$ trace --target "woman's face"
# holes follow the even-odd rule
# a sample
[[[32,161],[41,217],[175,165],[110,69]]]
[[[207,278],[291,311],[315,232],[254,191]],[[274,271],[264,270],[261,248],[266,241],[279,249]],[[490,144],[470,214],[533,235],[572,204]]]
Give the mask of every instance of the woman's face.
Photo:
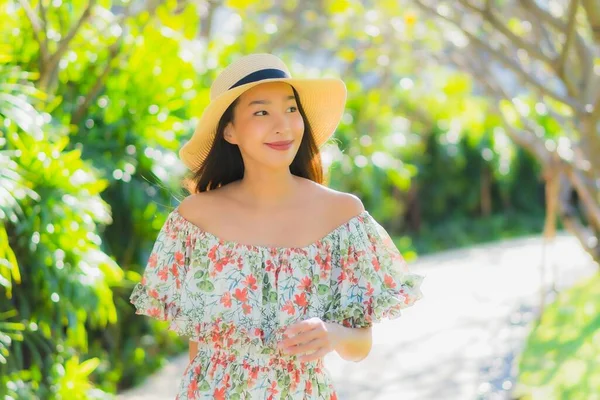
[[[268,82],[256,86],[245,92],[239,97],[233,113],[233,120],[225,127],[224,136],[228,142],[238,145],[244,161],[245,168],[252,168],[252,165],[262,165],[274,169],[289,168],[299,148],[304,132],[304,123],[301,115],[291,86],[282,82]]]

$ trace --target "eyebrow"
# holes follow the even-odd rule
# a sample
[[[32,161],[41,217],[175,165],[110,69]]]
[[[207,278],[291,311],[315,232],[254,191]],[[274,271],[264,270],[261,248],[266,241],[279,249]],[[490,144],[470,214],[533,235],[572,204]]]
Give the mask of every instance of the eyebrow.
[[[263,105],[267,104],[271,104],[271,102],[267,100],[254,100],[249,103],[248,106],[251,106],[257,104]],[[294,95],[290,95],[285,98],[286,101],[293,100],[295,100],[295,96]]]

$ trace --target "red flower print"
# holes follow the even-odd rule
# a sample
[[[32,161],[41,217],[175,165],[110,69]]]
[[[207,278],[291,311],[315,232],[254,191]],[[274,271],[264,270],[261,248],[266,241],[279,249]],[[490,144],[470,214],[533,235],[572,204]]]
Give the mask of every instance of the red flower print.
[[[247,315],[251,313],[252,309],[250,305],[246,303],[242,305],[243,310],[245,315]]]
[[[222,387],[219,389],[215,389],[214,393],[213,394],[213,398],[217,400],[225,400],[225,393],[226,387]]]
[[[265,264],[265,271],[271,271],[275,270],[275,266],[273,262],[271,260],[267,260]]]
[[[306,380],[305,391],[308,395],[312,394],[312,384],[310,380],[308,380],[307,382]]]
[[[372,260],[372,263],[375,271],[379,271],[380,269],[380,264],[378,259],[375,255]]]
[[[255,277],[254,276],[250,274],[250,276],[249,274],[244,282],[251,290],[257,290],[257,284],[256,286],[257,281]]]
[[[267,390],[270,394],[271,395],[267,398],[270,400],[272,400],[277,393],[278,395],[279,391],[277,389],[277,382],[275,381],[273,381],[271,385]]]
[[[330,399],[331,400],[337,400],[337,396],[335,392],[331,394]]]
[[[298,290],[303,291],[308,291],[310,288],[312,284],[312,281],[310,277],[306,276],[301,280],[301,281],[299,285],[298,286]]]
[[[327,271],[331,269],[331,255],[329,252],[324,260],[319,253],[316,257],[315,260],[317,263],[321,268],[323,270]]]
[[[386,274],[384,278],[385,287],[386,286],[389,288],[395,288],[396,286],[396,284],[393,279],[389,274]]]
[[[194,380],[189,384],[188,388],[188,392],[187,397],[191,399],[195,398],[194,394],[198,389],[198,384],[196,380]]]
[[[200,365],[196,365],[194,368],[194,374],[198,376],[199,375],[200,375],[202,368],[202,366]]]
[[[231,293],[229,292],[225,292],[222,296],[220,301],[226,308],[230,308],[232,305]]]
[[[347,277],[346,273],[343,271],[342,270],[338,278],[338,283],[342,283]]]
[[[208,258],[213,262],[215,262],[216,261],[218,246],[214,246],[209,250],[208,254]]]
[[[374,288],[371,284],[370,282],[368,283],[367,284],[367,290],[366,295],[368,296],[372,296],[374,292]]]
[[[171,273],[175,278],[175,282],[178,290],[181,286],[181,282],[179,278],[179,270],[177,265],[175,264],[173,264],[170,269]]]
[[[253,367],[251,372],[249,373],[249,377],[247,381],[247,387],[250,389],[254,387],[255,386],[259,370],[258,367]]]
[[[226,266],[229,262],[230,261],[228,257],[224,257],[215,262],[214,267],[215,265],[215,270],[217,270],[217,272],[222,272],[225,265]]]
[[[233,296],[239,301],[243,303],[247,302],[248,301],[247,294],[248,296],[248,292],[247,288],[245,288],[242,290],[239,288],[238,287],[235,291]]]
[[[155,307],[153,308],[148,309],[148,315],[152,317],[162,317],[162,310],[161,310],[158,308]]]
[[[159,294],[157,290],[155,289],[151,289],[148,291],[148,295],[153,298],[158,299],[159,299]]]
[[[169,268],[166,266],[159,270],[158,275],[162,282],[163,281],[167,281],[169,274]]]
[[[231,386],[230,380],[230,376],[229,374],[225,374],[223,378],[223,382],[224,386],[228,388],[229,387]]]
[[[148,266],[151,268],[155,268],[157,265],[158,256],[157,253],[152,253],[148,261]]]
[[[178,277],[179,275],[179,270],[177,264],[172,264],[170,270],[173,276]]]
[[[303,293],[295,295],[295,303],[300,307],[305,307],[309,304],[308,303],[305,291]]]
[[[286,311],[289,315],[294,315],[295,311],[292,301],[288,300],[284,306],[282,307],[282,311]]]
[[[184,253],[180,252],[182,251],[177,251],[174,253],[174,257],[177,265],[181,265],[180,266],[184,264]]]

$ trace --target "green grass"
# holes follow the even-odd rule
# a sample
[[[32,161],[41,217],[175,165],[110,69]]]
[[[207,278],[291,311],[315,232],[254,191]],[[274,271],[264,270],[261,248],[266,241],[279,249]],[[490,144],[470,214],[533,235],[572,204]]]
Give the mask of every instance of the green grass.
[[[515,391],[515,398],[531,400],[600,400],[600,273],[593,278],[586,280],[563,292],[544,312],[541,319],[534,327],[527,340],[525,349],[519,360],[519,374]]]

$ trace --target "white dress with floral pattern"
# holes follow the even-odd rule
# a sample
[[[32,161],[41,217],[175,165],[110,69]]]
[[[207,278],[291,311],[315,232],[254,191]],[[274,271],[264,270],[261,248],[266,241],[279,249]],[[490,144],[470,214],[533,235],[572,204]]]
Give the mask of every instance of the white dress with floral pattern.
[[[412,273],[386,231],[365,211],[349,220],[313,244],[295,248],[246,245],[220,239],[183,218],[175,208],[168,216],[156,240],[141,281],[135,287],[129,299],[138,313],[169,322],[170,329],[199,343],[199,351],[184,372],[176,399],[268,399],[336,399],[336,392],[322,360],[301,363],[296,356],[283,354],[277,347],[287,326],[314,317],[352,327],[369,327],[385,318],[397,318],[401,311],[422,297],[420,289],[423,276]]]

